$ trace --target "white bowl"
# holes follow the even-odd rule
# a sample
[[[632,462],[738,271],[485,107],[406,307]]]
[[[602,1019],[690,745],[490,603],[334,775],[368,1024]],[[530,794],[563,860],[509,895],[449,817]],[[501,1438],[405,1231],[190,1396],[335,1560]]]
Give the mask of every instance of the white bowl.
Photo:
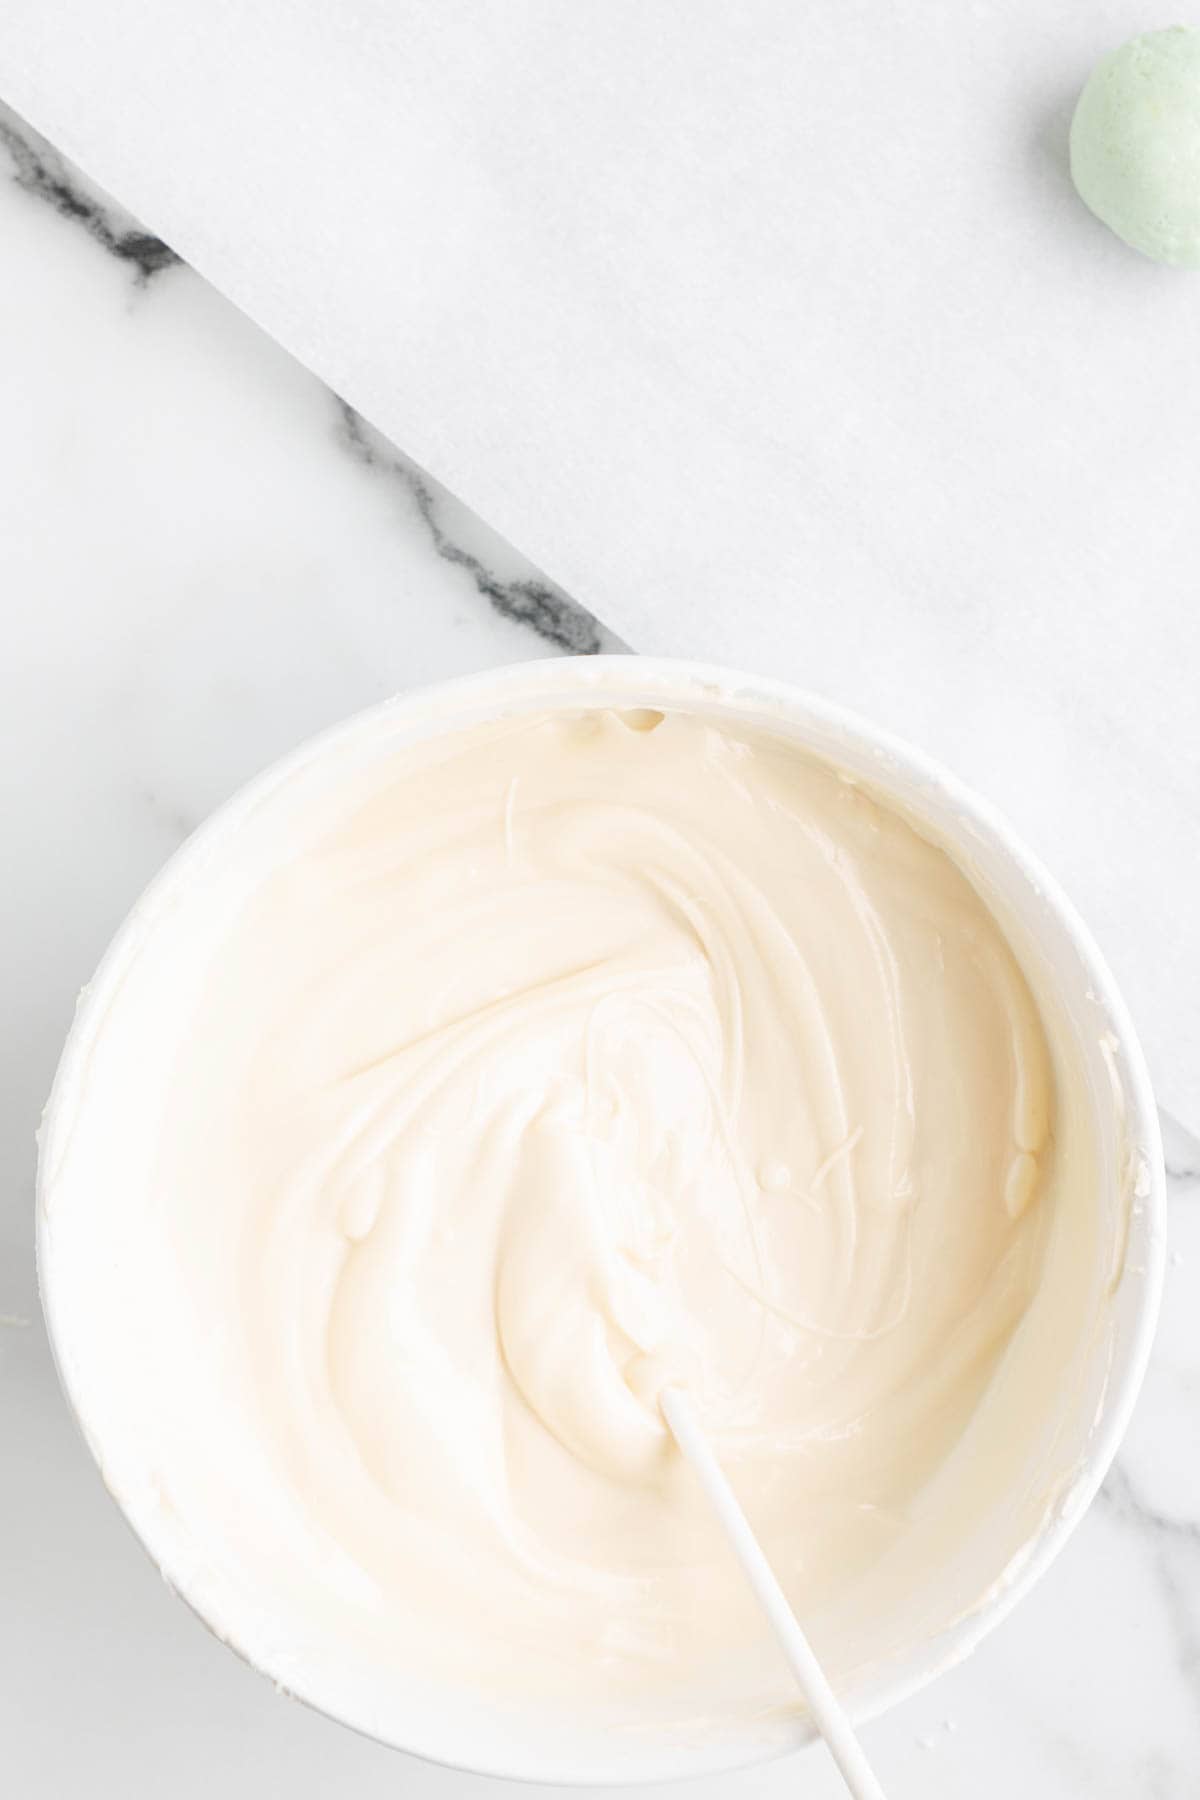
[[[609,705],[685,710],[771,731],[862,777],[943,843],[997,911],[1044,1009],[1051,1009],[1085,1094],[1098,1176],[1095,1195],[1113,1279],[1075,1359],[1083,1372],[1068,1426],[1054,1449],[1059,1495],[1033,1540],[1016,1546],[990,1521],[981,1521],[971,1556],[984,1598],[967,1615],[879,1667],[849,1701],[857,1719],[879,1713],[963,1658],[1038,1580],[1093,1497],[1117,1449],[1144,1372],[1159,1301],[1164,1257],[1165,1192],[1158,1124],[1146,1068],[1122,1000],[1090,935],[1067,899],[996,812],[923,755],[834,705],[774,681],[671,660],[603,657],[527,664],[399,697],[322,735],[278,763],[225,804],[165,866],[121,927],[80,1003],[60,1064],[43,1126],[38,1183],[38,1263],[43,1303],[64,1389],[110,1489],[165,1578],[221,1638],[296,1697],[372,1736],[441,1763],[511,1778],[588,1784],[699,1775],[751,1764],[807,1740],[803,1722],[738,1727],[712,1738],[615,1736],[552,1716],[516,1716],[469,1695],[413,1683],[391,1708],[388,1722],[334,1682],[289,1666],[265,1619],[248,1606],[238,1617],[213,1605],[199,1564],[153,1496],[130,1475],[129,1448],[110,1427],[106,1397],[124,1377],[115,1369],[105,1330],[103,1216],[105,1189],[123,1180],[141,1139],[143,1094],[105,1089],[102,1105],[83,1081],[104,1032],[130,1010],[131,971],[170,938],[176,903],[234,835],[253,832],[259,813],[284,785],[376,757],[411,741],[505,714]],[[172,950],[163,962],[169,977],[144,1011],[148,1070],[154,1059],[154,1007],[169,1008],[175,995],[169,972],[188,960]],[[96,1304],[79,1305],[79,1273],[84,1257]]]

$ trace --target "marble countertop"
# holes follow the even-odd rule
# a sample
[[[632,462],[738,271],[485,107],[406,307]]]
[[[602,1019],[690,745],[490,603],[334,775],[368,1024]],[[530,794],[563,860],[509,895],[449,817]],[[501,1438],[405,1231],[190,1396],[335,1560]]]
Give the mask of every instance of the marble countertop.
[[[165,1589],[110,1503],[60,1399],[38,1311],[33,1260],[33,1134],[77,993],[140,887],[197,822],[244,779],[313,731],[399,688],[518,659],[622,647],[601,626],[277,348],[161,245],[91,190],[13,116],[0,110],[0,382],[7,422],[0,483],[0,583],[8,627],[0,680],[8,857],[0,938],[6,1011],[0,1259],[0,1407],[5,1455],[0,1494],[0,1715],[8,1791],[37,1800],[87,1794],[312,1798],[332,1794],[471,1800],[497,1785],[400,1758],[283,1699],[214,1641]],[[1099,1498],[1046,1579],[966,1664],[865,1732],[889,1794],[933,1800],[1058,1800],[1193,1800],[1200,1791],[1200,1338],[1190,1289],[1200,1266],[1200,1149],[1167,1121],[1172,1237],[1164,1314],[1149,1378],[1125,1447]],[[819,1751],[696,1789],[706,1796],[838,1796],[840,1787]]]

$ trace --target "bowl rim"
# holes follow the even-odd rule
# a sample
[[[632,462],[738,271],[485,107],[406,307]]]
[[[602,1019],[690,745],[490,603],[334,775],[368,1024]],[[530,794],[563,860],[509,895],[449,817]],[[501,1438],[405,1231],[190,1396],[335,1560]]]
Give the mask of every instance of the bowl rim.
[[[532,659],[401,691],[322,729],[267,765],[217,806],[159,868],[121,921],[77,1003],[42,1117],[36,1181],[36,1258],[39,1293],[53,1362],[71,1417],[104,1477],[104,1461],[65,1363],[66,1330],[56,1303],[48,1201],[65,1143],[77,1078],[124,972],[161,900],[207,857],[209,849],[301,770],[393,718],[412,722],[411,742],[465,727],[467,713],[479,721],[545,706],[558,711],[580,704],[750,708],[771,712],[800,739],[810,729],[844,739],[878,761],[884,789],[889,769],[902,771],[954,810],[955,818],[985,839],[1029,882],[1085,966],[1097,1005],[1117,1041],[1113,1054],[1125,1106],[1125,1131],[1147,1170],[1147,1187],[1137,1195],[1143,1222],[1138,1297],[1122,1363],[1106,1389],[1102,1411],[1069,1497],[1034,1538],[1015,1571],[969,1615],[928,1642],[929,1663],[903,1672],[848,1704],[858,1724],[887,1711],[966,1658],[1036,1583],[1058,1554],[1093,1500],[1119,1448],[1145,1375],[1158,1317],[1165,1271],[1166,1184],[1159,1120],[1147,1066],[1124,999],[1091,932],[1053,875],[1026,846],[1000,810],[924,751],[851,709],[790,682],[691,659],[612,654]],[[280,1691],[363,1736],[425,1762],[467,1773],[534,1784],[627,1785],[729,1773],[767,1763],[812,1741],[813,1730],[802,1717],[786,1741],[724,1736],[707,1746],[637,1740],[642,1762],[596,1770],[552,1752],[537,1762],[470,1757],[469,1749],[396,1741],[314,1694],[281,1682],[264,1662],[257,1661],[189,1595],[186,1576],[176,1577],[122,1498],[108,1490],[118,1510],[169,1587],[216,1637]],[[460,1739],[470,1742],[468,1701]]]

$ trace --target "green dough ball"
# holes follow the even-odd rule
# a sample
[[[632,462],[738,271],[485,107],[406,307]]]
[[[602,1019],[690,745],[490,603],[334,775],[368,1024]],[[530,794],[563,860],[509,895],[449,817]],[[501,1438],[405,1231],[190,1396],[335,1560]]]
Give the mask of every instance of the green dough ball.
[[[1071,172],[1079,193],[1090,209],[1128,244],[1155,260],[1183,268],[1200,268],[1200,30],[1179,26],[1134,38],[1099,63],[1086,84],[1075,111],[1070,132]]]

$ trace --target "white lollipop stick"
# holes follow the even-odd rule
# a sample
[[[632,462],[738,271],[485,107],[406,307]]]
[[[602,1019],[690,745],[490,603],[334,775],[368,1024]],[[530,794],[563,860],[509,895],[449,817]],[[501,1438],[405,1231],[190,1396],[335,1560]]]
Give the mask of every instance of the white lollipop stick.
[[[665,1387],[660,1396],[661,1409],[672,1434],[697,1476],[785,1655],[814,1721],[855,1800],[887,1800],[883,1790],[870,1767],[848,1719],[789,1604],[704,1433],[697,1422],[686,1393],[679,1387]]]

